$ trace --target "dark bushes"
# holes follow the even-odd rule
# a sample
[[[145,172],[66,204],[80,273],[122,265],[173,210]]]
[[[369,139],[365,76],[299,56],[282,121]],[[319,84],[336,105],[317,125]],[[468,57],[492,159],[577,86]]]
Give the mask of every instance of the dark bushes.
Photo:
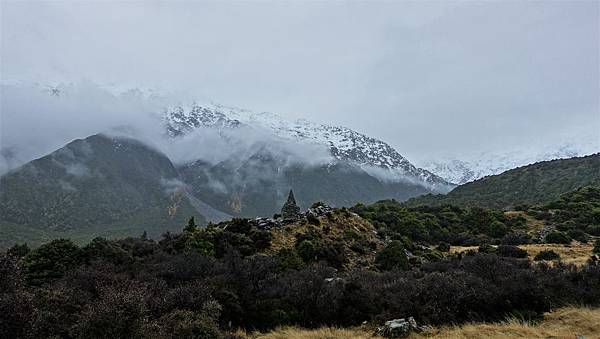
[[[544,239],[546,243],[561,244],[570,244],[571,240],[571,238],[562,232],[558,231],[553,231],[546,235],[545,239]]]
[[[225,252],[221,258],[203,256],[196,251],[173,251],[179,241],[177,236],[171,236],[160,244],[150,240],[102,241],[86,252],[87,259],[40,285],[26,275],[41,276],[31,268],[39,267],[44,273],[48,266],[32,266],[24,272],[16,256],[1,255],[0,261],[0,336],[4,338],[40,337],[133,338],[218,337],[230,326],[265,330],[279,325],[322,326],[354,326],[366,321],[372,322],[412,316],[422,324],[443,324],[473,321],[498,321],[515,312],[535,316],[552,308],[567,304],[600,305],[600,265],[591,265],[581,268],[560,264],[550,267],[543,263],[532,265],[530,261],[512,258],[516,249],[511,246],[499,246],[496,252],[510,257],[482,253],[424,264],[418,269],[405,271],[406,255],[401,241],[392,241],[380,254],[377,263],[384,272],[337,270],[326,260],[305,264],[294,249],[282,250],[275,256],[256,255],[244,256],[234,251]],[[55,254],[47,248],[34,256],[38,262],[45,262]],[[120,253],[119,248],[127,253],[126,260],[115,260],[113,254]],[[66,253],[81,251],[68,245]],[[318,247],[314,253],[321,255]]]
[[[516,246],[506,245],[501,245],[496,248],[496,249],[495,253],[500,256],[506,257],[519,258],[525,258],[528,256],[527,251],[520,248]]]
[[[382,270],[386,270],[399,269],[404,270],[408,269],[408,259],[402,242],[398,241],[393,241],[383,249],[377,253],[375,262],[378,268]]]
[[[535,261],[548,260],[555,260],[560,259],[560,255],[555,252],[552,250],[546,250],[539,252],[534,258]]]

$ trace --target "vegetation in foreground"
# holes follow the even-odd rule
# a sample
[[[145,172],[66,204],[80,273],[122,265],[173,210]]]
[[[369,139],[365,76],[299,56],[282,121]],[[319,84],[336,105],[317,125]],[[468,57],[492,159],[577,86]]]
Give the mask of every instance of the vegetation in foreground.
[[[358,326],[364,322],[378,324],[390,319],[413,316],[421,325],[439,325],[486,321],[500,321],[511,315],[527,319],[536,319],[549,310],[569,304],[600,306],[600,264],[590,260],[585,266],[534,264],[529,260],[484,253],[477,253],[426,262],[405,272],[401,266],[371,269],[332,267],[326,257],[317,262],[310,256],[298,256],[286,248],[272,255],[239,252],[229,247],[223,252],[200,252],[212,247],[192,240],[193,233],[166,236],[159,242],[143,238],[132,238],[115,241],[98,239],[81,248],[66,240],[56,240],[28,253],[25,247],[16,247],[0,257],[0,337],[16,338],[228,338],[236,328],[265,331],[282,326],[298,326],[306,328]],[[228,242],[237,242],[236,236],[229,235]]]
[[[579,336],[586,338],[600,338],[600,328],[596,325],[600,323],[600,309],[567,307],[544,314],[544,319],[537,322],[528,322],[514,318],[496,323],[473,323],[450,327],[430,328],[421,333],[414,333],[408,336],[409,339],[432,338],[458,339],[477,338],[575,338]],[[325,339],[344,338],[355,339],[382,338],[374,334],[370,329],[364,327],[349,329],[330,328],[308,329],[286,327],[276,329],[267,333],[253,333],[249,334],[239,331],[238,336],[247,339]]]
[[[512,317],[537,321],[545,312],[568,305],[600,306],[600,263],[594,255],[578,266],[559,261],[548,262],[548,253],[534,263],[531,253],[517,246],[532,246],[532,242],[548,241],[532,235],[528,217],[543,221],[542,231],[551,226],[557,237],[578,238],[595,252],[598,245],[593,233],[599,223],[595,209],[600,198],[599,189],[591,187],[578,190],[549,205],[524,210],[525,216],[481,208],[435,207],[408,208],[393,201],[385,201],[369,206],[359,205],[351,209],[330,209],[318,203],[311,212],[291,223],[281,223],[268,219],[236,219],[199,228],[192,217],[181,234],[166,233],[158,242],[145,236],[113,240],[98,238],[83,247],[65,239],[55,240],[32,250],[25,245],[14,246],[0,257],[0,338],[231,338],[237,329],[265,331],[287,326],[309,328],[358,326],[364,323],[379,324],[391,319],[414,317],[419,325],[438,326],[476,322],[497,322]],[[454,254],[455,244],[473,244],[478,249]]]

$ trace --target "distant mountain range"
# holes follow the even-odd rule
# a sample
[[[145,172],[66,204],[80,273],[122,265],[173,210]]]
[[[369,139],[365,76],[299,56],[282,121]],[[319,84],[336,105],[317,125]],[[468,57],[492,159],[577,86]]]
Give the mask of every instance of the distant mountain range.
[[[521,205],[544,203],[558,199],[561,194],[586,186],[600,184],[600,153],[587,156],[545,161],[509,170],[500,174],[485,177],[459,186],[447,194],[443,195],[434,195],[430,194],[421,196],[409,200],[405,203],[410,206],[427,205],[441,205],[448,204],[462,206],[475,206],[509,210]]]
[[[419,162],[419,166],[431,172],[436,174],[449,182],[461,185],[487,176],[499,174],[511,169],[544,161],[559,159],[564,159],[584,156],[600,152],[600,134],[597,135],[582,136],[579,140],[548,145],[540,148],[536,148],[525,145],[517,150],[497,152],[485,152],[467,155],[457,159],[453,158],[441,158]]]
[[[288,191],[293,188],[300,206],[306,208],[318,200],[334,206],[350,206],[360,202],[368,203],[387,198],[401,200],[427,193],[444,193],[455,187],[436,175],[414,166],[389,145],[346,128],[315,124],[305,121],[288,123],[273,114],[252,112],[219,106],[194,105],[169,107],[164,112],[164,135],[156,142],[148,143],[132,138],[122,131],[94,135],[74,141],[49,154],[10,171],[0,178],[0,220],[2,241],[33,241],[60,236],[85,239],[98,235],[109,236],[138,235],[145,231],[152,237],[166,231],[180,229],[188,217],[195,215],[200,224],[210,221],[219,221],[236,216],[241,217],[269,216],[279,211]],[[197,149],[218,152],[218,160],[193,157]],[[185,153],[172,159],[170,152],[184,141],[193,143],[173,153]],[[210,134],[216,139],[193,139],[199,134],[203,136]]]
[[[503,208],[514,204],[534,201],[528,194],[544,198],[585,183],[595,176],[596,165],[583,166],[581,170],[562,169],[534,171],[535,175],[506,173],[510,180],[484,179],[457,188],[448,181],[460,183],[503,170],[512,164],[530,160],[497,157],[487,165],[452,162],[453,167],[428,167],[441,172],[442,176],[414,165],[387,143],[343,127],[317,124],[304,120],[289,122],[272,113],[257,113],[246,110],[218,105],[193,103],[189,105],[165,105],[160,115],[160,133],[151,137],[129,133],[127,128],[76,140],[51,153],[13,169],[0,177],[0,240],[13,243],[17,241],[39,241],[59,236],[84,239],[99,235],[106,236],[139,235],[146,230],[153,237],[165,231],[180,229],[187,218],[194,215],[200,224],[237,217],[269,216],[279,211],[290,189],[294,190],[299,205],[305,209],[318,200],[334,206],[348,206],[391,198],[401,201],[423,195],[410,203],[451,201],[459,203],[479,199],[481,203]],[[53,87],[48,93],[50,97],[60,99],[69,93]],[[507,188],[518,193],[498,193],[504,197],[496,201],[488,196],[493,191],[506,192]],[[560,157],[569,157],[568,150],[561,150]],[[2,156],[13,154],[3,149]],[[448,196],[437,195],[452,191]]]
[[[244,126],[264,131],[284,140],[306,142],[327,147],[334,158],[339,161],[350,162],[359,166],[365,170],[383,174],[387,179],[408,180],[427,185],[434,191],[447,191],[449,187],[448,183],[443,179],[429,171],[417,167],[412,164],[392,147],[383,141],[364,135],[344,127],[318,124],[302,119],[290,122],[275,114],[266,112],[258,113],[242,109],[217,105],[203,105],[193,104],[187,107],[177,106],[166,109],[165,120],[169,136],[176,137],[184,135],[202,127],[216,128],[220,130],[231,130]],[[381,172],[376,170],[386,170]]]

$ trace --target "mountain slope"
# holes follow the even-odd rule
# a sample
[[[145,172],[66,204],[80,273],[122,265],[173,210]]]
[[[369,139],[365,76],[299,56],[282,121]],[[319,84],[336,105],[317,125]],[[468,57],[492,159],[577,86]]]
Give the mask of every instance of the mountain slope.
[[[166,156],[134,140],[113,138],[102,135],[94,135],[82,140],[75,140],[64,147],[46,156],[28,163],[0,178],[0,224],[22,225],[52,232],[82,232],[90,235],[99,232],[104,233],[113,231],[137,236],[146,230],[154,236],[166,231],[179,229],[189,215],[198,214],[189,202],[179,180],[177,170]]]
[[[420,166],[438,175],[448,181],[457,184],[462,184],[482,178],[487,176],[499,174],[511,169],[536,163],[536,162],[585,156],[596,153],[600,151],[600,140],[597,135],[590,135],[588,136],[581,136],[577,140],[561,142],[551,145],[545,145],[541,147],[537,147],[532,145],[523,147],[517,150],[513,150],[500,152],[489,152],[466,155],[459,159],[447,158],[441,158],[420,162]]]
[[[240,163],[235,158],[213,165],[207,162],[199,161],[179,167],[182,178],[190,188],[193,195],[204,201],[208,202],[214,207],[231,215],[248,217],[261,216],[269,216],[279,211],[290,189],[295,190],[299,205],[307,209],[314,201],[321,201],[334,206],[351,206],[359,202],[372,202],[385,198],[394,198],[402,201],[414,196],[430,192],[423,185],[406,181],[384,182],[370,175],[358,166],[345,162],[336,162],[331,164],[306,166],[299,164],[286,165],[285,161],[267,152],[260,152]]]
[[[512,169],[501,174],[487,177],[459,186],[445,195],[426,195],[409,200],[407,204],[412,206],[419,205],[430,205],[451,204],[465,206],[477,206],[502,209],[508,209],[521,204],[526,204],[548,202],[558,198],[563,193],[574,190],[580,187],[600,182],[600,153],[588,156],[540,162],[535,164]]]
[[[244,126],[260,130],[286,141],[303,142],[326,146],[335,160],[353,163],[368,171],[374,168],[385,170],[385,176],[404,180],[408,178],[415,182],[427,186],[429,190],[437,192],[445,192],[452,188],[445,180],[428,171],[416,167],[385,142],[364,135],[344,127],[316,124],[302,119],[293,122],[289,122],[272,113],[256,113],[246,110],[216,105],[202,105],[194,104],[188,107],[176,106],[165,111],[165,122],[168,134],[174,137],[185,135],[201,127],[214,128],[220,130],[230,130]]]

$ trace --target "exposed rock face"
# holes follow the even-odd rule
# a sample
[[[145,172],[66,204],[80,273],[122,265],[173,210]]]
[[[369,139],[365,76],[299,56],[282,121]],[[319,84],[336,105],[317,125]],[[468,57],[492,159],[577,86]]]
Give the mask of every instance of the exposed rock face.
[[[421,329],[417,324],[413,317],[410,317],[406,319],[403,318],[390,320],[385,322],[384,326],[378,328],[376,333],[387,338],[398,338],[405,337],[409,334],[414,331],[420,331]]]
[[[292,190],[290,190],[287,201],[286,202],[282,208],[281,213],[283,220],[293,221],[298,220],[301,216],[300,212],[300,208],[301,207],[297,206],[295,198]]]
[[[268,218],[257,218],[252,221],[251,220],[252,225],[261,230],[264,230],[269,231],[272,229],[276,228],[280,228],[282,225],[280,221]]]
[[[312,217],[317,217],[328,216],[332,214],[333,210],[331,207],[321,202],[317,202],[319,203],[312,204],[314,205],[306,211],[305,215],[307,218]]]

